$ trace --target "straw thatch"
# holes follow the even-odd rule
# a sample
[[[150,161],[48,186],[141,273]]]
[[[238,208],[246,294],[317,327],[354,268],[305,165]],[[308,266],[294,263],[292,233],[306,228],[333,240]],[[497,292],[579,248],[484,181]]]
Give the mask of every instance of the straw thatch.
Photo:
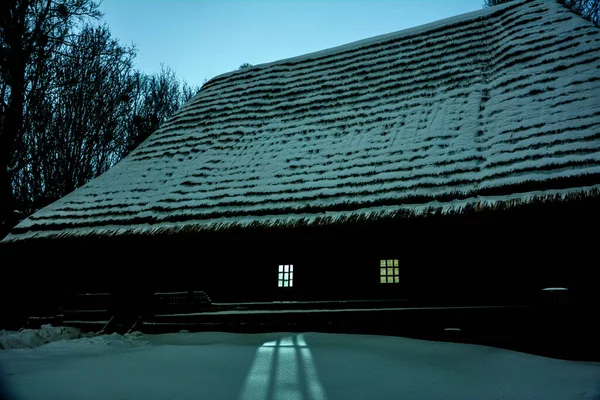
[[[469,213],[492,210],[497,212],[530,203],[559,202],[576,196],[596,198],[600,184],[600,29],[555,1],[519,0],[497,7],[307,55],[224,74],[208,82],[196,96],[122,162],[103,175],[20,223],[5,241],[35,238],[166,234],[260,228],[296,227]]]

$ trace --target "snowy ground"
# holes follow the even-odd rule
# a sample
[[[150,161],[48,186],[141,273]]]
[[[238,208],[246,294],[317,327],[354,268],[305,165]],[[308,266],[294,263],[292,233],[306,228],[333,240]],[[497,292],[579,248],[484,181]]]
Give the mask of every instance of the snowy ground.
[[[433,342],[393,337],[310,333],[235,334],[206,332],[153,335],[136,334],[121,336],[116,334],[55,341],[33,348],[0,350],[0,382],[7,386],[8,399],[302,399],[541,399],[545,400],[589,399],[600,400],[600,364],[564,361],[482,346]]]

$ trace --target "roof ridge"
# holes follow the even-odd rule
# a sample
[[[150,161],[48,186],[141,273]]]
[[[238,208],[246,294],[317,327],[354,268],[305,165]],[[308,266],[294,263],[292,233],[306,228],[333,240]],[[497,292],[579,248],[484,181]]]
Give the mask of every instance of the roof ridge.
[[[243,70],[236,70],[217,75],[210,80],[204,85],[210,85],[212,81],[218,80],[238,74],[250,72],[253,70],[289,63],[293,63],[322,57],[337,54],[382,42],[412,36],[416,36],[441,27],[450,27],[462,23],[466,21],[479,19],[487,17],[534,2],[540,0],[515,0],[511,2],[488,8],[473,11],[431,22],[400,30],[375,36],[328,48],[300,55],[264,63],[254,65]]]

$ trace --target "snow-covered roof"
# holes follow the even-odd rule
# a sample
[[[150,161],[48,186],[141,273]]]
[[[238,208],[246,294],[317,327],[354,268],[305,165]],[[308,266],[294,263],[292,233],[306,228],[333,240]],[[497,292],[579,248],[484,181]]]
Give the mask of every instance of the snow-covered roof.
[[[281,226],[298,222],[337,221],[353,216],[381,216],[407,209],[415,213],[433,207],[455,211],[468,204],[568,195],[600,187],[600,29],[553,0],[519,0],[495,7],[326,50],[220,75],[203,86],[202,90],[138,148],[109,171],[20,223],[5,241],[40,237],[171,232],[187,229],[209,230],[250,225]]]

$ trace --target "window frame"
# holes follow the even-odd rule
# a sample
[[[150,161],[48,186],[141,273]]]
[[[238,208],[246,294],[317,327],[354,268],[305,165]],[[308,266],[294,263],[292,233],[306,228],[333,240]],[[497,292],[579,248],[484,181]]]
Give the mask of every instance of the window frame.
[[[400,284],[399,274],[399,259],[380,259],[379,267],[380,273],[380,284]]]
[[[279,264],[277,274],[278,280],[277,287],[282,289],[286,289],[293,288],[294,280],[294,264]]]

